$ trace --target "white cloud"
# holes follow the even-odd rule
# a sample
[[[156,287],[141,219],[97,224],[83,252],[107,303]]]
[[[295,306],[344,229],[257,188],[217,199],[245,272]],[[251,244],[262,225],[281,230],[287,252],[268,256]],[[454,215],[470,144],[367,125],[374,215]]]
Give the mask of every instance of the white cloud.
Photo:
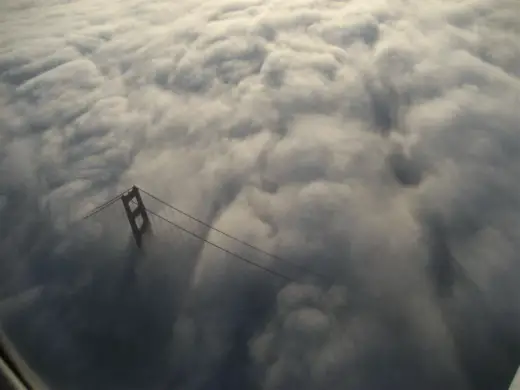
[[[63,284],[68,272],[84,275],[92,264],[83,260],[93,257],[96,267],[123,255],[110,235],[103,243],[91,245],[86,253],[81,231],[65,236],[61,228],[64,221],[135,183],[222,229],[295,262],[333,276],[336,287],[286,286],[272,309],[277,284],[229,260],[212,247],[201,248],[186,237],[176,236],[187,247],[180,251],[159,243],[139,277],[143,279],[142,302],[133,305],[152,317],[164,312],[170,295],[180,296],[174,309],[174,346],[166,354],[171,354],[172,386],[185,389],[229,387],[231,371],[240,371],[238,386],[265,388],[485,388],[485,379],[500,371],[486,360],[491,335],[518,326],[515,254],[519,248],[520,15],[515,1],[4,1],[0,6],[0,217],[9,218],[9,229],[0,227],[2,296],[58,278]],[[466,290],[461,286],[452,312],[435,299],[428,270],[432,263],[448,267],[453,258],[477,281],[494,313],[479,327],[465,331],[455,323],[478,323],[482,295],[469,305]],[[70,353],[82,362],[71,367],[77,388],[104,348],[94,348],[82,358],[75,331],[60,331],[69,348],[55,352],[42,369],[50,371]],[[54,334],[65,322],[49,313],[49,326],[40,323],[34,334]],[[258,260],[296,277],[290,267],[264,258]],[[100,271],[109,295],[109,276],[117,275],[117,268]],[[100,371],[94,376],[111,388],[119,387]],[[173,294],[160,277],[177,277]],[[482,355],[482,362],[467,366],[467,356]],[[105,230],[121,236],[115,220]],[[230,246],[231,243],[213,233],[208,238]],[[179,268],[168,261],[171,253],[177,253]],[[470,377],[479,372],[482,385],[472,383]],[[134,350],[153,355],[144,344]],[[240,365],[232,359],[251,353]],[[471,350],[473,338],[484,340]],[[507,340],[519,340],[515,329]],[[88,313],[88,307],[78,309],[78,315]],[[366,343],[361,352],[353,345]]]

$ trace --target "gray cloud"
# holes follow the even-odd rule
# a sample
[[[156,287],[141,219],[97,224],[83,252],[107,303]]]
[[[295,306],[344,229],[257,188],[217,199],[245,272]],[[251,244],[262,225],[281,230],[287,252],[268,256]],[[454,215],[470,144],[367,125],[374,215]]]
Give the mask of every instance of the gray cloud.
[[[4,1],[0,6],[0,289],[2,321],[40,372],[58,388],[151,388],[168,382],[173,389],[256,388],[260,389],[411,388],[485,389],[507,379],[518,360],[519,342],[516,279],[520,208],[519,187],[520,74],[519,9],[515,1],[435,1],[413,4],[403,1],[231,1],[53,1]],[[155,236],[143,259],[137,260],[118,204],[87,223],[71,223],[95,205],[133,183],[228,232],[291,261],[331,276],[332,284],[309,278],[288,265],[265,257],[185,219],[146,197],[147,206],[217,243],[297,279],[288,286],[234,260],[153,218]],[[29,290],[17,300],[9,297]]]

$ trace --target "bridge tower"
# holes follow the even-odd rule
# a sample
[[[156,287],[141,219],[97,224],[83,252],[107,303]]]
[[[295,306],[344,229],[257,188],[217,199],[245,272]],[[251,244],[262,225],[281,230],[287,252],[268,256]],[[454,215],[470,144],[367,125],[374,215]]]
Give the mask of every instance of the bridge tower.
[[[129,191],[121,196],[121,197],[129,223],[137,246],[141,248],[143,244],[143,238],[145,234],[151,231],[151,225],[149,217],[144,204],[138,187],[133,186]]]

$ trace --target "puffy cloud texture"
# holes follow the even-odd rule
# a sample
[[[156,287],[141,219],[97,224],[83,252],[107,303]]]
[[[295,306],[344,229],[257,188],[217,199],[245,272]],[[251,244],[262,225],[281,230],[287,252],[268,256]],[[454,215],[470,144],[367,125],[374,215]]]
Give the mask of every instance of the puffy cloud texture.
[[[520,309],[517,254],[520,250],[520,8],[516,0],[432,0],[417,2],[401,0],[221,0],[3,1],[0,5],[0,295],[0,319],[33,365],[55,388],[78,389],[90,388],[255,389],[490,389],[506,384],[520,362]],[[329,276],[326,283],[185,219],[151,198],[144,197],[147,206],[216,243],[290,276],[295,281],[288,284],[231,259],[227,254],[187,236],[153,217],[154,237],[144,254],[134,251],[119,202],[87,222],[75,222],[81,214],[133,183],[228,232],[287,260]]]

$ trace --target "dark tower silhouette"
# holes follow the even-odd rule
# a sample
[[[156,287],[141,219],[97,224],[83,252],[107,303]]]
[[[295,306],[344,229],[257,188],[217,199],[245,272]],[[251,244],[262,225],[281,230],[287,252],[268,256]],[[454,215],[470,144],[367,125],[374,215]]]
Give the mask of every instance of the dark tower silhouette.
[[[143,238],[144,234],[151,230],[150,220],[140,194],[138,187],[133,186],[129,191],[121,196],[128,220],[130,224],[134,238],[138,247],[142,248]],[[139,223],[139,218],[142,221]]]

